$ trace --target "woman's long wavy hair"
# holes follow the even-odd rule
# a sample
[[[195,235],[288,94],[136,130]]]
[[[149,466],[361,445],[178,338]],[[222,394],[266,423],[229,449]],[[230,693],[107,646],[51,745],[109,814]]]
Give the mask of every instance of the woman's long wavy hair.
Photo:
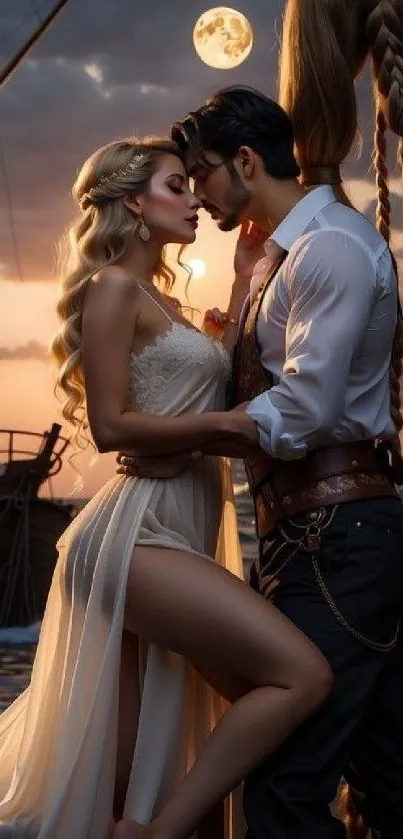
[[[386,133],[388,129],[400,138],[398,146],[398,164],[403,171],[403,0],[287,0],[280,60],[280,102],[292,119],[296,142],[296,155],[301,167],[303,184],[310,186],[322,183],[332,183],[340,200],[350,204],[343,188],[339,169],[353,145],[357,132],[357,109],[354,83],[368,56],[372,59],[376,122],[374,141],[374,162],[377,190],[376,225],[389,244],[391,215],[386,158]],[[403,327],[401,310],[399,305],[390,366],[391,412],[397,434],[402,428],[400,385],[403,351]],[[363,797],[359,792],[350,790],[346,785],[340,800],[350,839],[368,839],[368,827],[365,823]]]
[[[293,0],[286,1],[280,63],[279,94],[281,104],[292,119],[296,144],[296,155],[302,170],[303,183],[308,186],[331,182],[340,200],[351,205],[342,185],[339,168],[350,151],[357,134],[357,107],[354,83],[368,56],[372,57],[374,95],[376,108],[376,123],[374,143],[374,161],[377,189],[377,226],[389,244],[390,236],[390,208],[386,154],[386,130],[390,130],[400,138],[398,155],[399,167],[403,167],[403,0]],[[391,414],[398,433],[403,427],[401,410],[400,381],[403,369],[403,322],[399,306],[390,369]]]
[[[125,205],[124,198],[128,195],[140,195],[146,191],[161,157],[167,153],[183,158],[176,144],[169,140],[149,138],[141,141],[131,138],[107,144],[95,152],[84,164],[73,187],[73,196],[81,212],[61,242],[61,280],[57,312],[60,322],[60,327],[52,343],[52,353],[58,369],[56,391],[62,402],[62,416],[73,428],[72,441],[77,449],[84,449],[90,440],[87,419],[84,376],[82,366],[82,317],[85,295],[90,280],[101,268],[115,263],[125,255],[141,223]],[[170,292],[175,280],[175,273],[168,265],[162,252],[154,271],[154,276],[166,293]]]

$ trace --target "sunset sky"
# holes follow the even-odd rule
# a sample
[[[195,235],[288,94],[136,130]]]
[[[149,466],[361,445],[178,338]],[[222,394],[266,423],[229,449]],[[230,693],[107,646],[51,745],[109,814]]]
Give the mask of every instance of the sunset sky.
[[[224,72],[209,68],[196,56],[191,39],[194,22],[209,5],[195,0],[72,0],[0,95],[0,428],[17,428],[41,432],[60,418],[45,349],[56,327],[54,311],[56,288],[54,278],[55,244],[75,212],[69,193],[78,168],[91,151],[113,138],[135,134],[168,134],[170,123],[201,104],[215,90],[227,84],[242,83],[254,85],[275,98],[279,37],[283,4],[280,0],[246,0],[229,4],[246,14],[254,30],[254,45],[250,56],[239,68]],[[198,309],[226,305],[232,279],[232,257],[236,233],[221,234],[211,220],[203,215],[197,241],[187,252],[187,259],[202,258],[207,266],[206,277],[191,280],[190,301]],[[370,168],[373,119],[369,78],[365,76],[357,83],[363,150],[359,160],[352,158],[344,170],[351,197],[358,207],[373,216],[375,188]],[[42,16],[55,4],[38,0],[0,0],[0,62],[6,62],[37,26],[34,6]],[[104,456],[90,469],[85,468],[83,494],[89,496],[112,471],[114,458]],[[392,179],[395,230],[394,243],[398,257],[403,257],[403,224],[398,182]],[[67,495],[73,486],[73,472],[67,465],[55,483],[56,495]],[[13,241],[6,185],[11,196],[17,248]],[[184,279],[179,275],[176,293],[183,297]]]

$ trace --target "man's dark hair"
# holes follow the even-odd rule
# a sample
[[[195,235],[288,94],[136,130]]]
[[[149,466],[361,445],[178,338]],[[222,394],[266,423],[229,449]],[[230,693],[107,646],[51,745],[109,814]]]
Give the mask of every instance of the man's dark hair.
[[[219,91],[200,108],[172,126],[171,136],[183,152],[189,151],[194,159],[196,165],[212,168],[205,155],[208,151],[215,152],[227,161],[232,160],[241,146],[250,146],[262,159],[265,171],[276,179],[289,179],[297,177],[301,171],[293,155],[294,139],[291,121],[283,109],[274,101],[252,87],[242,86],[231,86]]]

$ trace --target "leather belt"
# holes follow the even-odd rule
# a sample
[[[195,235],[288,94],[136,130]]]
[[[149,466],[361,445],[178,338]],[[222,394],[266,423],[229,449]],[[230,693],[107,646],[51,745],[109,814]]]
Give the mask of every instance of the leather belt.
[[[402,462],[401,458],[388,441],[369,440],[331,446],[308,453],[303,459],[285,462],[262,455],[256,458],[247,458],[245,465],[255,508],[257,537],[264,539],[280,519],[292,517],[306,513],[318,507],[338,504],[361,499],[392,496],[399,497],[394,482],[401,476]]]

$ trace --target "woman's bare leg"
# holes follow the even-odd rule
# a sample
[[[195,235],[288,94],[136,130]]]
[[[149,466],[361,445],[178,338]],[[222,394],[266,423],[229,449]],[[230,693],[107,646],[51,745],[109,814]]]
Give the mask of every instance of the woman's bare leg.
[[[213,563],[183,552],[163,549],[136,548],[128,577],[125,624],[129,631],[185,656],[212,681],[224,680],[226,692],[236,699],[215,728],[192,769],[162,811],[149,826],[121,821],[116,830],[116,837],[160,837],[164,839],[185,839],[192,834],[203,817],[286,739],[298,725],[318,708],[330,693],[332,680],[330,668],[319,650],[273,606],[233,575]]]
[[[116,774],[114,801],[114,817],[116,821],[122,818],[127,789],[131,770],[138,723],[140,701],[139,688],[139,645],[138,638],[124,629],[122,636],[119,687],[119,713]]]

